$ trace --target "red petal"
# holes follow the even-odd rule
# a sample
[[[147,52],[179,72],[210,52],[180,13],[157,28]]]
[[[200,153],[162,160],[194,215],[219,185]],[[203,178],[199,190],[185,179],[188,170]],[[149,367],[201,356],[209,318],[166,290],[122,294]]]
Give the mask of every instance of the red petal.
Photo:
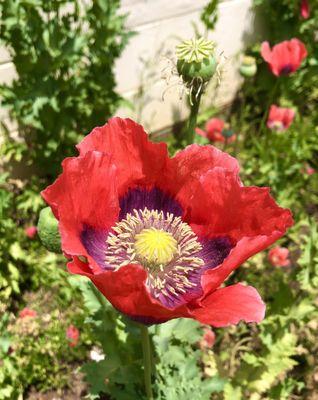
[[[205,138],[207,138],[207,132],[206,132],[203,130],[199,128],[195,128],[195,130],[196,134],[197,134]]]
[[[266,62],[271,62],[272,55],[272,51],[271,51],[269,43],[266,41],[261,44],[261,55]]]
[[[111,154],[113,161],[117,168],[118,191],[120,196],[124,194],[129,187],[133,187],[137,185],[153,185],[156,181],[157,177],[161,175],[168,159],[167,147],[165,143],[154,143],[150,141],[142,126],[129,119],[122,119],[117,117],[111,119],[104,126],[95,128],[77,147],[81,155],[85,155],[88,151],[95,150]]]
[[[218,118],[211,118],[206,124],[206,130],[208,133],[208,135],[212,135],[214,132],[218,132],[221,133],[224,127],[224,121]]]
[[[225,137],[221,134],[223,133],[215,131],[210,133],[209,138],[211,142],[219,142],[224,143],[225,141]]]
[[[202,323],[211,325],[217,327],[221,327],[236,324],[242,320],[246,322],[260,322],[264,318],[265,310],[265,305],[262,300],[256,289],[250,286],[245,286],[241,284],[238,284],[218,289],[212,293],[202,301],[202,307],[197,309],[193,310],[193,317]]]
[[[284,127],[285,125],[286,129],[290,126],[293,121],[293,120],[295,116],[295,111],[291,109],[287,108],[285,111],[283,119]]]
[[[198,186],[200,177],[210,170],[216,167],[221,167],[237,175],[239,170],[239,165],[236,159],[212,146],[201,146],[194,144],[187,147],[183,150],[177,153],[173,158],[169,160],[168,169],[161,182],[161,187],[168,193],[172,194],[180,202],[184,209],[191,206],[195,195],[197,184]]]
[[[292,62],[295,67],[295,69],[298,69],[303,60],[307,55],[307,51],[305,45],[299,39],[295,38],[294,38],[290,40],[290,55]]]
[[[202,228],[208,235],[227,234],[238,240],[245,236],[269,235],[276,230],[285,230],[286,226],[291,226],[292,222],[291,214],[289,210],[279,207],[269,193],[269,188],[249,187],[242,186],[238,176],[223,169],[219,168],[215,168],[207,173],[199,180],[201,184],[196,193],[196,203],[192,210],[191,221],[193,225],[200,225],[200,221],[209,221]],[[206,211],[211,209],[211,213]]]
[[[46,202],[51,206],[59,220],[59,229],[61,234],[62,244],[62,248],[65,253],[72,255],[87,255],[84,247],[80,239],[80,235],[85,225],[91,226],[97,229],[107,229],[114,224],[118,216],[119,208],[115,184],[116,184],[115,174],[116,170],[115,166],[111,163],[111,159],[108,155],[97,152],[88,152],[83,157],[69,158],[63,161],[63,172],[54,183],[43,191],[42,195]]]
[[[112,304],[116,309],[132,318],[146,321],[150,319],[152,323],[160,323],[174,318],[185,317],[190,317],[190,314],[186,306],[181,306],[174,309],[170,309],[166,308],[153,298],[150,294],[145,284],[147,277],[146,271],[140,265],[129,265],[122,267],[116,271],[104,271],[96,274],[90,273],[86,265],[79,260],[75,259],[67,265],[70,272],[83,275],[89,277],[94,284],[98,289]]]
[[[188,146],[183,150],[178,152],[171,160],[171,168],[175,168],[178,174],[179,180],[183,180],[190,174],[192,178],[199,178],[208,171],[216,167],[220,167],[236,174],[239,172],[239,165],[237,159],[211,145],[201,146],[195,144]]]
[[[280,112],[280,108],[274,104],[272,105],[271,105],[268,118],[272,121],[280,121],[282,116]]]
[[[287,66],[293,67],[293,71],[297,69],[292,60],[291,53],[291,46],[289,41],[283,41],[273,47],[273,53],[272,62],[273,72],[277,70],[277,74],[275,75],[280,75],[281,73],[282,68],[286,67]]]
[[[189,218],[193,230],[201,237],[229,236],[236,244],[229,255],[219,267],[206,272],[202,279],[202,283],[205,292],[213,290],[219,286],[233,270],[251,256],[269,246],[284,234],[287,228],[293,224],[292,216],[290,211],[279,207],[271,197],[268,188],[243,187],[236,176],[220,168],[216,168],[208,172],[201,180],[201,186],[196,188],[195,204],[191,210]]]

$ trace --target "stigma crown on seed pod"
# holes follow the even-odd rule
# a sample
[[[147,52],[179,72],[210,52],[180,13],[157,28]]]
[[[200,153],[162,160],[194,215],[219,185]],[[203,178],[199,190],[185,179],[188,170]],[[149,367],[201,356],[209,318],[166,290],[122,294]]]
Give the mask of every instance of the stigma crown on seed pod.
[[[190,40],[186,40],[176,46],[177,66],[178,73],[182,76],[183,80],[186,84],[194,84],[193,80],[198,80],[202,83],[209,81],[216,71],[217,65],[217,61],[215,57],[215,43],[202,37],[201,37],[199,38],[194,38]]]

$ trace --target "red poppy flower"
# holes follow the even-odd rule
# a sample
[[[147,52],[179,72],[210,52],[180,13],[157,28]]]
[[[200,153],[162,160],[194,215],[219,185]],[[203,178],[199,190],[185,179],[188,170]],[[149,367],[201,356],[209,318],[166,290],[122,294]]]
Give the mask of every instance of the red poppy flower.
[[[233,132],[228,129],[226,129],[225,122],[222,120],[218,118],[212,118],[207,122],[205,126],[205,130],[199,129],[201,128],[196,128],[196,133],[200,135],[201,136],[206,138],[212,142],[224,142],[227,140],[228,144],[236,140],[236,136]],[[229,136],[228,133],[232,133]]]
[[[289,251],[287,248],[283,247],[278,247],[278,246],[273,248],[269,251],[268,258],[271,264],[274,266],[286,267],[290,265],[289,255]]]
[[[37,228],[35,226],[31,226],[26,228],[25,227],[24,233],[25,231],[25,235],[29,238],[32,239],[36,236],[37,232]]]
[[[224,326],[244,320],[249,322],[263,319],[265,307],[255,288],[240,284],[219,288],[230,273],[252,255],[264,249],[280,238],[292,223],[291,211],[278,207],[270,195],[268,188],[244,187],[238,177],[239,166],[234,158],[211,146],[192,145],[169,159],[166,143],[151,143],[141,126],[128,119],[113,118],[106,125],[94,129],[78,146],[80,156],[63,160],[63,173],[42,194],[58,219],[63,251],[73,259],[67,264],[70,272],[87,276],[112,304],[118,310],[133,319],[147,324],[164,322],[173,318],[184,317],[193,318],[205,324]]]
[[[303,19],[308,19],[310,15],[309,2],[308,0],[302,0],[301,3],[301,15]]]
[[[275,105],[271,105],[268,118],[267,123],[268,128],[271,129],[279,131],[283,131],[289,128],[295,116],[295,113],[293,109],[279,107]]]
[[[66,332],[66,336],[69,341],[69,346],[71,347],[75,347],[78,343],[79,338],[80,334],[78,329],[73,325],[71,325],[67,328]]]
[[[284,75],[288,75],[294,73],[300,66],[303,60],[307,55],[307,51],[305,45],[299,40],[294,38],[289,41],[284,41],[274,46],[271,50],[268,42],[263,42],[261,48],[261,54],[264,60],[268,63],[271,70],[274,75],[279,76]]]
[[[37,312],[27,307],[26,307],[20,311],[19,314],[19,318],[23,319],[29,317],[33,318],[37,316]]]

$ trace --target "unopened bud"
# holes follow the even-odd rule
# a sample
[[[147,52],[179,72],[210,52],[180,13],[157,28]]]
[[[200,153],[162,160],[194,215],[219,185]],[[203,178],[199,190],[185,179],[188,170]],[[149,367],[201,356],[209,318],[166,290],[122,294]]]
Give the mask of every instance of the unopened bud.
[[[54,216],[52,212],[50,207],[45,207],[47,208],[42,209],[39,216],[38,227],[37,225],[38,230],[38,234],[40,238],[42,243],[49,251],[57,253],[61,253],[61,239],[58,227],[58,221]]]
[[[250,56],[245,56],[243,59],[242,63],[239,70],[241,75],[244,77],[254,77],[257,71],[257,67],[255,58]]]

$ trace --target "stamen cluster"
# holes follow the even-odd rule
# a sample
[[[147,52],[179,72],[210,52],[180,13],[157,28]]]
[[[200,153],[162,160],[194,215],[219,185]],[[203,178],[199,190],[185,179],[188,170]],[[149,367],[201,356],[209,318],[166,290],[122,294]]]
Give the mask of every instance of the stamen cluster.
[[[145,209],[141,210],[135,209],[113,227],[107,239],[107,249],[105,257],[105,262],[116,270],[128,264],[141,264],[148,272],[147,285],[155,297],[166,302],[173,302],[179,296],[196,287],[198,274],[204,262],[198,255],[202,247],[191,227],[179,217],[175,217],[172,213],[165,213],[161,211]],[[158,251],[154,250],[153,236],[157,236],[160,241]],[[147,249],[147,239],[149,241]]]

